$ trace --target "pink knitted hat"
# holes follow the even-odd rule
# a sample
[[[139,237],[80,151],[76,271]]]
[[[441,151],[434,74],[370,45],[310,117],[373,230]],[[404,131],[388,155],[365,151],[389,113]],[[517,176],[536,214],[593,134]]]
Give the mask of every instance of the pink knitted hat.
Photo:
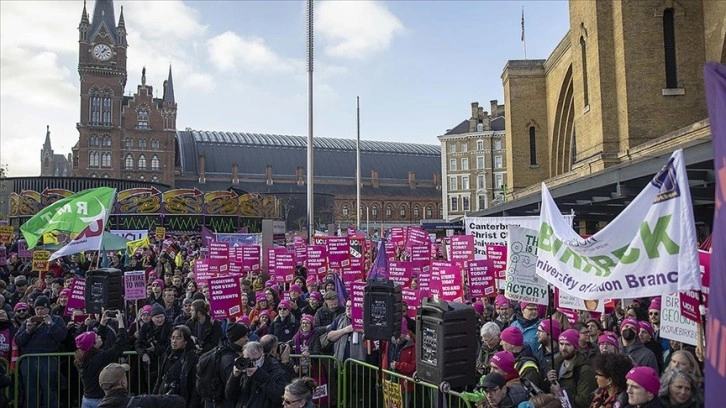
[[[515,347],[523,345],[523,333],[517,327],[509,326],[501,332],[500,336],[501,340],[506,342],[510,344]]]
[[[515,371],[515,359],[513,354],[507,351],[501,351],[494,354],[490,360],[490,364],[494,364],[506,373],[510,374]]]
[[[84,332],[79,335],[75,337],[75,343],[77,348],[82,351],[85,352],[89,351],[94,345],[96,341],[96,333],[92,331],[87,331],[89,332]]]
[[[652,368],[648,366],[639,366],[631,369],[626,376],[626,380],[631,380],[639,385],[649,392],[656,396],[657,396],[660,388],[660,380],[656,371]]]
[[[579,349],[579,332],[574,329],[568,329],[561,333],[558,339],[560,341],[565,341],[571,344],[575,349]]]
[[[552,319],[544,319],[539,324],[538,328],[548,334],[553,338],[559,339],[561,332],[561,328],[558,320]]]

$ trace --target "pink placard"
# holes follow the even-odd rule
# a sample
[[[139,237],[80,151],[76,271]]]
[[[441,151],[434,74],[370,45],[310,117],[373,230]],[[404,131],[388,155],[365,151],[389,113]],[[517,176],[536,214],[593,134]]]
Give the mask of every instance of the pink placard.
[[[396,246],[404,246],[406,239],[406,230],[402,227],[392,227],[390,230],[390,237],[389,242],[393,243],[395,247]]]
[[[492,262],[493,273],[496,278],[502,279],[506,278],[506,270],[507,248],[506,246],[494,245],[486,245],[487,259],[491,260]]]
[[[407,315],[412,318],[416,318],[417,311],[420,305],[420,295],[421,291],[403,287],[402,290],[402,299],[407,305]]]
[[[386,241],[384,245],[385,245],[385,250],[386,256],[389,262],[397,261],[396,260],[396,248],[397,248],[396,244],[390,241]]]
[[[139,271],[128,271],[124,272],[124,289],[125,287],[124,296],[125,300],[138,300],[146,298],[146,277],[144,269]]]
[[[354,330],[361,332],[363,331],[363,313],[364,289],[367,282],[360,281],[351,282],[351,319]]]
[[[295,236],[296,241],[293,244],[294,256],[296,265],[305,265],[307,258],[307,246],[304,241],[297,239],[299,238],[301,239],[302,237]]]
[[[27,246],[27,242],[25,240],[21,240],[17,242],[17,251],[18,257],[23,258],[32,258],[32,251],[28,250]]]
[[[350,263],[350,246],[349,237],[327,237],[326,242],[326,246],[329,268],[334,269],[343,269],[349,267]]]
[[[389,263],[388,274],[389,279],[393,281],[394,283],[406,288],[410,286],[412,275],[412,262],[399,261]]]
[[[295,271],[295,264],[294,253],[284,249],[281,251],[275,251],[275,282],[290,283],[293,279]]]
[[[463,302],[463,286],[461,270],[457,263],[450,261],[434,261],[432,264],[432,268],[435,272],[433,274],[438,275],[438,279],[440,280],[440,297],[442,300],[456,302]]]
[[[421,275],[424,269],[430,266],[431,259],[430,246],[414,246],[410,249],[412,250],[411,256],[412,276],[417,277]]]
[[[310,245],[306,247],[307,258],[306,262],[306,266],[308,273],[313,272],[317,274],[319,278],[324,278],[327,272],[328,267],[327,260],[326,250],[324,245]]]
[[[258,271],[261,269],[261,247],[258,245],[243,245],[240,251],[239,247],[236,251],[237,260],[242,262],[242,268],[243,272],[247,272]]]
[[[242,314],[240,296],[241,298],[241,292],[239,275],[230,275],[226,276],[213,278],[209,280],[209,292],[210,298],[209,300],[212,318],[216,320],[224,319],[230,317],[236,317]]]
[[[224,273],[228,272],[229,252],[229,248],[228,243],[224,242],[218,242],[212,241],[209,245],[209,255],[208,259],[210,272],[215,273]]]
[[[349,267],[342,270],[342,279],[345,285],[347,290],[350,290],[350,283],[363,279],[363,258],[351,258],[351,264]]]
[[[71,294],[68,300],[64,313],[68,317],[72,316],[73,311],[78,309],[85,311],[85,280],[81,278],[73,277],[73,282],[71,286]]]
[[[208,286],[208,280],[217,275],[210,271],[209,263],[209,259],[200,259],[195,261],[194,266],[195,280],[198,286]]]
[[[240,261],[231,261],[230,259],[229,264],[229,272],[233,274],[241,274],[243,269],[243,263]]]
[[[487,259],[488,260],[477,260],[469,261],[467,269],[468,277],[468,285],[470,297],[478,299],[484,297],[489,297],[494,296],[496,291],[494,274],[491,260]]]
[[[711,252],[706,251],[698,249],[698,253],[699,261],[702,277],[702,293],[705,307],[708,308],[708,297],[710,290],[710,274],[711,256]]]
[[[700,306],[700,300],[697,291],[687,291],[679,293],[680,305],[680,312],[682,316],[692,321],[699,323],[701,322],[701,316],[699,308]]]
[[[474,260],[475,249],[474,244],[474,239],[473,235],[454,235],[450,237],[449,246],[450,249],[449,254],[449,260],[458,264],[462,267],[464,267],[468,261]]]

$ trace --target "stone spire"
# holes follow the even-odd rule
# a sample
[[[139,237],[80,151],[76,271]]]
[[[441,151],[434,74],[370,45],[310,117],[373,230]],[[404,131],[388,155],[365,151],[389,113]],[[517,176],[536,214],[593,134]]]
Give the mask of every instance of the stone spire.
[[[172,69],[171,64],[169,70],[168,79],[164,83],[164,88],[163,101],[166,102],[174,103],[175,101],[173,84],[172,73]]]

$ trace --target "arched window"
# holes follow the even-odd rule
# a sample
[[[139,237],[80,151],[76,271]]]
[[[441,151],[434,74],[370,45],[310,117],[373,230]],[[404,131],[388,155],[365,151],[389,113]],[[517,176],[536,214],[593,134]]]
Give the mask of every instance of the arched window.
[[[399,211],[399,214],[401,219],[405,219],[406,217],[406,209],[405,207],[401,207]]]
[[[431,206],[427,206],[425,212],[425,216],[427,219],[431,219],[433,216],[433,210]]]
[[[99,156],[98,152],[90,152],[89,157],[89,167],[98,167],[99,165]]]
[[[101,166],[104,167],[111,167],[111,153],[109,152],[103,152],[101,156]]]
[[[112,122],[113,111],[112,110],[113,105],[112,100],[112,92],[110,89],[106,89],[103,93],[97,88],[92,88],[89,92],[89,117],[88,119],[91,124],[96,125],[110,126]]]
[[[127,154],[125,158],[125,169],[130,170],[134,168],[134,160],[132,155],[131,154]]]
[[[152,139],[151,144],[151,148],[154,150],[158,150],[160,146],[159,141],[158,139]]]
[[[343,205],[342,210],[342,214],[344,217],[348,217],[349,215],[349,209],[347,205]]]
[[[98,137],[94,135],[89,138],[89,146],[97,146],[98,144]]]
[[[586,42],[584,36],[580,37],[581,54],[581,58],[583,73],[583,88],[584,106],[589,106],[589,97],[587,65],[587,53]]]
[[[417,219],[420,217],[420,209],[418,205],[416,205],[413,210],[413,216],[416,220]]]
[[[536,153],[536,130],[534,126],[530,126],[529,129],[529,143],[530,163],[531,165],[535,165],[537,164]]]
[[[390,219],[391,217],[392,219],[392,207],[390,204],[386,206],[386,218]]]
[[[149,113],[148,109],[144,108],[142,108],[137,111],[137,128],[140,129],[150,129],[149,124]]]
[[[130,138],[126,138],[124,141],[124,145],[125,149],[133,149],[133,140]]]
[[[157,155],[153,155],[151,161],[151,170],[159,170],[159,159]]]
[[[373,206],[372,208],[371,206],[371,217],[374,219],[378,219],[378,216],[379,210],[377,206]]]
[[[141,155],[138,160],[138,169],[141,170],[146,170],[147,166],[145,156],[143,155]]]
[[[141,149],[146,149],[146,146],[147,144],[145,139],[140,139],[138,142],[138,147]]]
[[[676,47],[674,13],[674,8],[666,8],[663,13],[663,37],[664,43],[665,65],[666,88],[671,89],[678,88],[676,56]]]
[[[110,125],[111,123],[111,107],[112,105],[111,98],[107,96],[103,98],[103,106],[102,110],[103,116],[103,124],[106,125]]]

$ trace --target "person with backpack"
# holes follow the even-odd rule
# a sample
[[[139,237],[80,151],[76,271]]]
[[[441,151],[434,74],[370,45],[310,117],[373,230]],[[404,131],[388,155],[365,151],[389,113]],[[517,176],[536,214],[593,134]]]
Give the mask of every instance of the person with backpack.
[[[202,355],[197,366],[197,392],[206,408],[235,408],[235,401],[225,399],[224,390],[227,381],[232,373],[235,359],[242,355],[243,346],[248,342],[248,327],[242,324],[235,323],[228,326],[225,337],[221,339],[217,347]]]

